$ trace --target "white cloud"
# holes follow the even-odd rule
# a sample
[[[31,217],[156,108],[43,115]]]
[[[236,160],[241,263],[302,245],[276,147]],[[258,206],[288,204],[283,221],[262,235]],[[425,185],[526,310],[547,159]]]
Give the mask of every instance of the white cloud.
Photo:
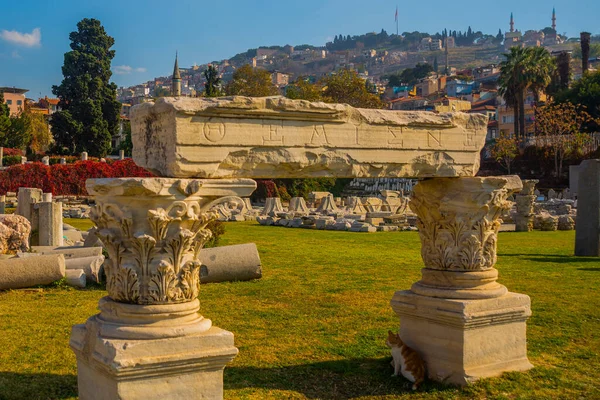
[[[113,67],[113,71],[117,74],[121,75],[125,74],[129,74],[132,72],[133,68],[127,65],[122,65],[120,66],[115,66]]]
[[[12,43],[16,45],[27,47],[41,47],[41,32],[40,28],[36,28],[30,33],[23,33],[16,31],[1,30],[0,35],[0,39]]]
[[[146,72],[146,68],[141,67],[135,68],[132,67],[127,65],[121,65],[119,66],[114,66],[113,69],[114,73],[120,75],[131,74],[132,72],[136,72],[141,73]]]

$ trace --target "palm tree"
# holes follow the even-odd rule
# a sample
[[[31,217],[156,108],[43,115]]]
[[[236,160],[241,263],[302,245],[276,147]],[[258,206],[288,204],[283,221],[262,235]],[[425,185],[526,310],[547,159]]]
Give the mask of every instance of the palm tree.
[[[540,47],[527,48],[517,47],[512,47],[509,53],[505,54],[506,60],[500,64],[499,92],[504,98],[506,102],[514,111],[514,127],[516,136],[525,136],[525,98],[528,89],[533,91],[536,102],[539,100],[540,93],[545,91],[550,82],[553,71],[556,68],[554,60],[548,51]]]
[[[529,48],[528,77],[530,90],[533,92],[535,106],[534,111],[536,117],[534,120],[534,132],[537,134],[537,108],[541,93],[546,92],[548,87],[551,83],[552,79],[557,67],[556,60],[545,48],[540,47]]]
[[[556,61],[546,49],[542,47],[534,47],[528,49],[528,54],[530,59],[527,66],[528,69],[529,87],[533,92],[535,101],[539,103],[540,94],[545,91],[551,81],[551,77],[556,69]]]
[[[514,132],[516,137],[519,137],[520,130],[521,104],[521,98],[527,86],[525,79],[525,75],[526,53],[524,48],[518,47],[511,47],[509,53],[504,55],[507,59],[500,64],[499,93],[502,95],[507,105],[513,109],[514,117]],[[523,119],[524,122],[524,114]]]

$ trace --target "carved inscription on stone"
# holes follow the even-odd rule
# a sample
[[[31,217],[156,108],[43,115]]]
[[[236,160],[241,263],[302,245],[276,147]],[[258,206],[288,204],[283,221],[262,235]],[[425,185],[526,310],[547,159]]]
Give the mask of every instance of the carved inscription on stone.
[[[389,132],[391,136],[392,137],[388,140],[388,144],[402,147],[403,145],[403,137],[402,139],[403,128],[401,127],[391,127],[391,126],[387,128]]]
[[[263,145],[284,145],[283,130],[283,121],[272,121],[270,124],[269,121],[263,121],[263,125],[266,129],[267,133],[263,137]]]
[[[330,144],[330,142],[324,125],[317,125],[313,127],[313,131],[309,145],[319,145]]]
[[[204,126],[203,132],[206,139],[212,142],[219,142],[224,139],[226,130],[225,125],[221,122],[206,122]]]
[[[428,146],[432,148],[439,147],[441,147],[442,143],[442,134],[440,130],[436,130],[438,131],[428,131],[427,134]]]
[[[403,112],[391,110],[356,109],[347,105],[300,101],[276,97],[262,98],[236,97],[215,99],[161,98],[154,104],[141,104],[132,109],[133,156],[138,164],[164,176],[204,178],[251,177],[318,177],[327,174],[338,177],[391,177],[474,176],[478,167],[478,152],[485,142],[487,121],[483,115],[458,113]]]

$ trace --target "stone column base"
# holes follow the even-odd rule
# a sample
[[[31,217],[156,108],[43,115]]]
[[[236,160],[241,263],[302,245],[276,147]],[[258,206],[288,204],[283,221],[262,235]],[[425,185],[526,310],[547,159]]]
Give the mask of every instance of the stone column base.
[[[79,400],[114,400],[223,399],[223,369],[239,352],[234,346],[234,337],[232,333],[211,325],[209,320],[198,318],[199,329],[193,329],[191,319],[178,317],[182,328],[178,330],[173,324],[160,332],[160,322],[154,321],[146,327],[139,321],[128,328],[124,325],[117,329],[115,323],[107,314],[108,307],[101,307],[101,313],[91,317],[85,324],[73,326],[70,345],[77,357]],[[157,307],[169,307],[168,313],[176,314],[175,305],[149,307],[155,316]],[[143,308],[145,306],[125,305],[131,307]],[[190,308],[185,303],[182,308]]]
[[[426,363],[429,378],[436,381],[460,385],[464,385],[482,378],[496,376],[508,371],[524,371],[533,367],[527,358],[526,335],[526,321],[531,314],[529,297],[523,294],[509,293],[496,298],[471,300],[445,299],[419,295],[409,291],[397,291],[391,301],[391,306],[400,318],[400,336],[403,341],[421,355]]]

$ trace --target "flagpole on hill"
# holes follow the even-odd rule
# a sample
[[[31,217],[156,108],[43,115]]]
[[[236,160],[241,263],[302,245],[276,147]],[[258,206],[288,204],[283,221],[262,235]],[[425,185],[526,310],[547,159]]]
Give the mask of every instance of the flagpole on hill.
[[[396,31],[397,36],[399,35],[398,28],[398,7],[397,5],[395,15],[396,29],[397,33]]]

